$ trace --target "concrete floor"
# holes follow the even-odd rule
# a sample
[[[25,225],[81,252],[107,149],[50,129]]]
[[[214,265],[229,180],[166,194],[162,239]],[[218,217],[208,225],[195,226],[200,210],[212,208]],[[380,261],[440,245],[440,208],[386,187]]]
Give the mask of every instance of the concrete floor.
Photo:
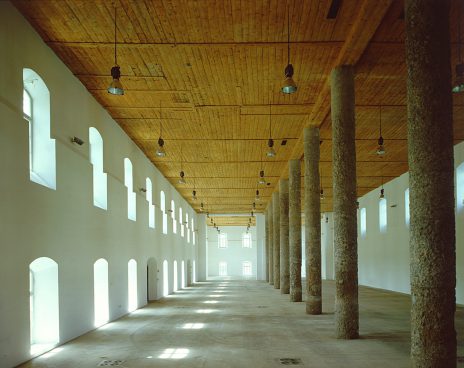
[[[292,364],[282,364],[278,359],[291,358],[300,359],[300,366],[309,367],[366,368],[379,367],[392,368],[409,367],[409,296],[363,287],[359,289],[361,339],[349,341],[337,340],[333,336],[334,283],[326,280],[323,284],[324,314],[319,316],[306,316],[304,303],[290,303],[287,295],[283,295],[265,282],[249,281],[216,280],[197,284],[151,304],[119,320],[106,325],[25,364],[20,367],[93,367],[111,364],[110,360],[126,368],[145,367],[239,367],[268,368]],[[458,332],[458,355],[464,355],[464,308],[458,308],[456,315],[456,328]]]

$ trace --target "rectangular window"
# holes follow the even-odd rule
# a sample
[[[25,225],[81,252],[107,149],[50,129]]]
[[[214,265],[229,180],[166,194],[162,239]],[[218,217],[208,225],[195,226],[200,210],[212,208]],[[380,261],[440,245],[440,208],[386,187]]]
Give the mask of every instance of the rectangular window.
[[[360,213],[360,233],[362,237],[365,237],[366,235],[367,230],[366,217],[366,208],[361,208]]]
[[[407,226],[409,226],[410,218],[409,200],[409,189],[408,187],[405,191],[405,222]]]
[[[220,262],[219,263],[219,276],[227,276],[227,262],[222,262],[224,261]]]
[[[245,276],[252,276],[252,263],[249,261],[243,261],[242,264],[242,275]]]
[[[221,248],[226,248],[228,247],[227,238],[227,233],[220,233],[218,236],[218,247]]]
[[[243,233],[245,234],[242,234],[242,247],[245,248],[252,248],[252,241],[251,234],[247,233]]]
[[[387,230],[387,199],[383,198],[379,200],[379,231],[382,232],[386,232]]]

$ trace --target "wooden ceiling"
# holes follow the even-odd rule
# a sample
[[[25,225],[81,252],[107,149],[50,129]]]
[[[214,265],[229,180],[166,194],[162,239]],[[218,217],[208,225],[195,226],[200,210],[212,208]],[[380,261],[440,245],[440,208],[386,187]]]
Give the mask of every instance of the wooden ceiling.
[[[288,159],[303,157],[302,135],[305,125],[321,126],[321,172],[325,198],[322,202],[322,212],[332,209],[330,92],[328,76],[334,66],[353,63],[356,67],[356,135],[358,196],[362,195],[407,171],[406,78],[403,2],[392,0],[343,0],[335,19],[326,18],[333,0],[93,0],[43,0],[37,1],[13,0],[15,5],[53,50],[193,207],[198,211],[201,203],[212,214],[250,213],[258,188],[262,199],[256,203],[258,213],[264,210],[280,178],[288,176]],[[107,93],[114,53],[114,5],[117,9],[118,63],[121,68],[125,96],[114,96]],[[290,96],[280,92],[287,59],[287,7],[290,13],[291,62],[294,66],[298,91]],[[464,139],[464,97],[454,96],[455,142]],[[387,153],[382,157],[376,155],[380,106],[382,106],[382,125]],[[457,1],[452,6],[452,69],[457,61],[456,49]],[[163,158],[155,157],[161,122],[167,155]],[[277,153],[275,158],[266,157],[270,123]],[[185,170],[186,185],[177,184],[181,167]],[[257,185],[260,169],[265,171],[266,185]],[[196,202],[191,199],[194,187],[199,198]]]

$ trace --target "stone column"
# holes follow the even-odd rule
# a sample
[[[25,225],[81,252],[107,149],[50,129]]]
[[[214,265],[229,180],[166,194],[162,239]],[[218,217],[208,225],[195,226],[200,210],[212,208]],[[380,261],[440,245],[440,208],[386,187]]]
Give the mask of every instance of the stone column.
[[[408,120],[408,148],[410,199],[410,275],[412,304],[411,311],[411,367],[456,367],[456,333],[454,324],[456,268],[455,243],[454,178],[452,96],[451,95],[450,46],[449,24],[450,0],[435,1],[431,0],[405,0],[407,86]]]
[[[334,69],[331,74],[331,109],[332,127],[333,191],[334,232],[335,254],[335,280],[336,284],[335,313],[336,337],[344,339],[358,338],[359,330],[358,283],[357,250],[356,173],[355,128],[355,111],[354,72],[352,66],[344,65]]]
[[[266,208],[264,212],[265,218],[265,281],[269,283],[269,215],[268,208]]]
[[[274,278],[274,289],[280,289],[280,207],[279,192],[274,192],[272,196],[273,206],[273,256],[274,270],[273,274]]]
[[[320,200],[320,178],[319,173],[320,143],[319,128],[315,127],[308,127],[304,129],[304,160],[305,166],[304,189],[305,233],[306,273],[307,277],[306,288],[306,313],[311,314],[322,314],[322,292],[321,269],[321,231]]]
[[[289,245],[290,267],[290,300],[294,302],[298,302],[302,301],[301,265],[302,260],[301,237],[301,172],[300,161],[295,159],[289,160]]]
[[[269,274],[269,284],[272,285],[274,284],[274,279],[273,275],[274,271],[273,260],[273,228],[273,205],[272,196],[271,198],[268,205],[269,223]]]
[[[280,286],[281,294],[289,294],[289,284],[290,280],[289,267],[289,183],[288,179],[281,179],[279,183],[280,214]]]

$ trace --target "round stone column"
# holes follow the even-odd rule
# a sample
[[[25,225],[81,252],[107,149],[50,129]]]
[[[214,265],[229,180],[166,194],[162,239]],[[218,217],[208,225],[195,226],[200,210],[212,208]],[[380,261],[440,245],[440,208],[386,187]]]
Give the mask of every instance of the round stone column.
[[[453,122],[452,113],[450,43],[450,0],[405,0],[407,85],[408,121],[408,145],[410,212],[410,274],[412,306],[411,311],[411,366],[424,368],[441,367],[456,367],[456,333],[454,324],[455,306],[456,265],[454,193]]]
[[[334,69],[331,74],[331,115],[332,125],[333,195],[334,229],[335,259],[335,281],[336,285],[335,308],[335,317],[336,337],[343,339],[358,338],[359,330],[358,282],[357,249],[356,168],[355,133],[355,111],[354,72],[352,66],[344,65]]]
[[[272,285],[274,284],[274,279],[273,275],[274,271],[273,254],[274,253],[273,246],[273,205],[272,196],[271,198],[268,207],[269,220],[268,224],[269,224],[269,266],[269,284]]]
[[[298,302],[302,301],[301,265],[302,259],[301,236],[301,169],[299,160],[293,159],[289,161],[289,235],[290,269],[290,300],[293,302]]]
[[[288,179],[281,179],[279,183],[280,214],[280,288],[281,294],[289,294],[290,284],[289,261],[289,183]]]
[[[307,279],[306,286],[306,313],[311,314],[322,314],[322,292],[321,269],[321,229],[320,206],[320,182],[319,171],[320,149],[320,141],[319,128],[315,127],[308,127],[304,129],[304,162],[305,166],[304,187],[305,236],[306,270]]]
[[[275,192],[272,194],[273,210],[273,258],[274,270],[273,274],[274,280],[274,288],[279,290],[280,286],[280,207],[279,192]]]

